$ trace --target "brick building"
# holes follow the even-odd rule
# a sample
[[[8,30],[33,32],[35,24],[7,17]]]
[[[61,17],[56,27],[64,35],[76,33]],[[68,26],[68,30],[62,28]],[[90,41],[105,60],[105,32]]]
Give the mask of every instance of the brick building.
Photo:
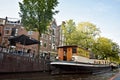
[[[0,43],[2,47],[3,45],[8,48],[10,43],[9,44],[8,38],[11,37],[17,36],[23,34],[24,34],[33,38],[38,39],[38,32],[30,31],[26,31],[24,27],[22,27],[19,19],[11,18],[7,17],[4,19],[5,18],[0,18],[0,35],[1,33],[0,39]],[[59,46],[59,29],[60,29],[57,25],[55,19],[50,23],[50,26],[48,26],[48,31],[47,31],[43,34],[40,36],[40,46],[41,44],[40,48],[40,52],[43,53],[55,53],[57,50],[57,46]],[[30,45],[28,46],[22,45],[18,43],[16,45],[16,49],[18,50],[22,50],[23,48],[27,49],[31,49],[36,51],[37,53],[38,48],[38,44]]]
[[[4,31],[3,28],[4,30],[5,19],[4,18],[0,18],[0,46],[2,42],[2,39]]]
[[[13,19],[11,18],[8,19],[8,17],[4,18],[0,18],[0,23],[1,21],[0,26],[1,24],[0,28],[1,32],[0,30],[1,37],[0,41],[1,39],[0,44],[2,46],[4,46],[8,48],[9,42],[8,43],[8,38],[11,36],[17,36],[17,32],[15,34],[14,32],[15,28],[17,30],[20,28],[20,20],[16,20],[12,21],[9,19]]]

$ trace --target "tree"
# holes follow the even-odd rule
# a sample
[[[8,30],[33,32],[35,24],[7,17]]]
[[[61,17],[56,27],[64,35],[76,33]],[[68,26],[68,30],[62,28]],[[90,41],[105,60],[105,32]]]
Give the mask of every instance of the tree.
[[[75,21],[74,23],[73,20],[69,20],[65,22],[62,24],[62,30],[64,37],[64,43],[67,45],[78,45],[84,48],[91,48],[92,44],[94,43],[94,39],[98,36],[99,36],[100,30],[96,27],[97,26],[89,22],[82,22],[78,24],[78,26],[75,25]]]
[[[88,35],[89,36],[93,36],[94,37],[99,36],[100,32],[99,28],[95,27],[97,26],[92,23],[88,22],[82,22],[78,24],[77,30],[81,31]]]
[[[99,55],[99,58],[103,59],[107,58],[109,54],[110,54],[112,50],[111,49],[112,45],[111,44],[111,40],[107,38],[103,37],[99,37],[96,42],[97,43],[94,43],[93,47],[93,51],[98,57]]]
[[[52,20],[54,14],[58,13],[58,11],[54,10],[58,3],[58,1],[56,0],[23,0],[22,4],[21,2],[19,2],[20,10],[20,14],[19,12],[21,19],[21,21],[23,25],[26,29],[26,30],[30,30],[37,31],[39,33],[38,38],[39,42],[40,41],[40,37],[41,33],[44,33],[47,29],[47,27]],[[38,45],[38,52],[39,54],[40,45]]]
[[[112,51],[111,54],[108,55],[108,57],[109,57],[111,61],[116,61],[120,63],[119,59],[119,55],[118,55],[120,50],[119,45],[117,43],[113,42],[112,43],[112,49],[111,47]]]
[[[87,48],[91,48],[91,47],[94,42],[94,41],[97,37],[98,35],[99,37],[100,31],[96,26],[96,25],[93,24],[89,22],[81,22],[81,24],[80,22],[76,28],[76,32],[73,37],[74,39],[75,41],[76,39],[77,44],[81,46],[82,47]],[[76,37],[75,35],[76,33]]]
[[[62,35],[64,35],[64,41],[65,45],[72,45],[72,39],[73,41],[72,36],[73,33],[76,29],[75,22],[72,21],[74,20],[69,20],[67,21],[62,24]]]
[[[110,59],[112,61],[118,60],[119,59],[118,55],[119,51],[119,47],[116,43],[109,39],[104,37],[99,37],[96,42],[95,44],[94,42],[92,49],[93,47],[92,51],[96,54],[95,55],[99,56],[99,58],[104,59]]]

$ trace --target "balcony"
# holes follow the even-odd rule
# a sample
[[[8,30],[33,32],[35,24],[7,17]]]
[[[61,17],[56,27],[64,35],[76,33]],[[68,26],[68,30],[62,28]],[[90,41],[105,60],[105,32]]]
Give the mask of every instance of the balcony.
[[[6,24],[13,24],[20,25],[20,21],[19,20],[17,21],[7,21]]]

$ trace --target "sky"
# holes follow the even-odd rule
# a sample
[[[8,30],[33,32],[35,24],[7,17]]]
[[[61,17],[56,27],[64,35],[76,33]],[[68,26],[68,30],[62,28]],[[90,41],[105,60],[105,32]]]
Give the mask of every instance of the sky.
[[[59,3],[57,7],[56,6],[56,10],[59,10],[59,13],[54,16],[58,25],[59,25],[63,22],[61,21],[66,21],[70,19],[73,19],[76,24],[80,23],[81,22],[90,22],[96,25],[96,27],[100,29],[101,33],[101,36],[105,37],[112,40],[114,42],[118,43],[120,46],[120,0],[58,0]],[[19,6],[18,2],[23,0],[1,0],[0,3],[0,18],[5,18],[7,15],[7,17],[16,18],[20,18],[18,13],[20,10],[19,11]]]

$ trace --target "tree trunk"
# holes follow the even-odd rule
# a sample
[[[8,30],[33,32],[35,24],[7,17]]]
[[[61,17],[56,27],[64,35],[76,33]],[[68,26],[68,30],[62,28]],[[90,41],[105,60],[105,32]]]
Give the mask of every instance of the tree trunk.
[[[40,44],[42,43],[38,44],[38,47],[37,58],[39,58],[40,52]],[[41,33],[39,33],[38,36],[38,41],[40,41],[40,37]]]

